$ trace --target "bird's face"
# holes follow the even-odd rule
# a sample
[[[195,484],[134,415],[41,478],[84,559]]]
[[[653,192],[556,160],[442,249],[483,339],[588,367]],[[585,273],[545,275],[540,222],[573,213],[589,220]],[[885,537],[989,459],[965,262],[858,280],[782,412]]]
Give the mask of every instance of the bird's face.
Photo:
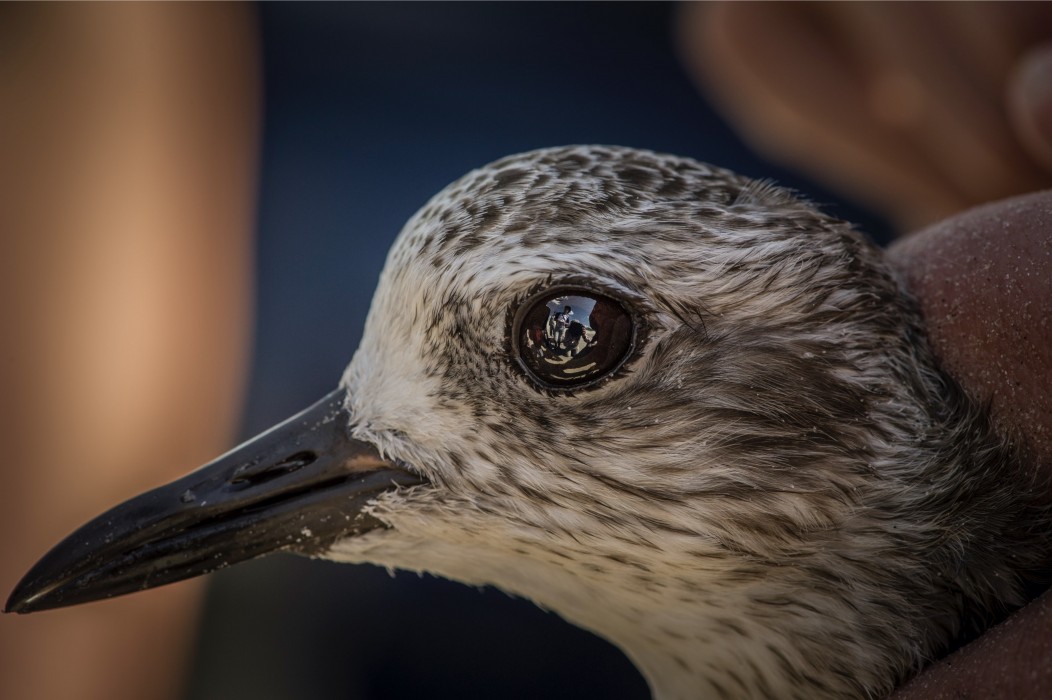
[[[359,348],[335,393],[314,408],[181,480],[116,508],[88,525],[42,560],[13,594],[8,609],[28,611],[113,595],[193,575],[275,549],[433,572],[474,583],[491,583],[532,598],[615,638],[648,610],[673,622],[703,613],[678,609],[691,598],[718,607],[744,586],[759,595],[772,565],[816,551],[816,533],[831,533],[893,474],[877,474],[872,467],[919,416],[909,382],[911,324],[899,293],[875,251],[850,230],[780,189],[680,158],[621,148],[569,147],[514,156],[469,174],[440,193],[409,222],[389,256]],[[604,622],[597,612],[599,599],[625,612],[620,623]]]
[[[758,561],[814,546],[807,533],[829,530],[858,505],[873,479],[874,414],[892,398],[905,326],[896,288],[869,247],[847,228],[779,189],[681,159],[622,149],[568,148],[515,156],[467,176],[438,195],[408,223],[390,255],[372,307],[362,344],[344,376],[353,436],[426,477],[427,485],[382,494],[368,512],[391,527],[338,541],[326,557],[428,571],[475,583],[490,583],[536,599],[594,628],[574,607],[579,596],[605,597],[618,587],[651,586],[654,599],[667,595],[675,578],[712,591],[759,573]],[[579,337],[558,328],[561,314],[582,324]]]

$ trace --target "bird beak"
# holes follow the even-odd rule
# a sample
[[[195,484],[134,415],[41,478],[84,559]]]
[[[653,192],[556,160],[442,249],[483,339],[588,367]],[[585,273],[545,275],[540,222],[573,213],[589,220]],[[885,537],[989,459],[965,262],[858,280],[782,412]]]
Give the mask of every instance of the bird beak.
[[[336,390],[311,407],[182,478],[124,502],[81,527],[45,555],[18,584],[7,602],[5,612],[26,613],[98,600],[182,580],[278,550],[309,554],[324,552],[338,540],[385,526],[364,512],[362,507],[383,492],[425,483],[425,479],[390,460],[385,460],[372,445],[349,438],[345,391]]]

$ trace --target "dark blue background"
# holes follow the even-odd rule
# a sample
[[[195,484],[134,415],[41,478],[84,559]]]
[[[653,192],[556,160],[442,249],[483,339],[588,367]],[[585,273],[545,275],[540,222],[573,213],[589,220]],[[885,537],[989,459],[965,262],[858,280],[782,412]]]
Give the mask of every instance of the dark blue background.
[[[883,238],[888,227],[749,152],[711,109],[680,67],[672,42],[675,7],[664,4],[325,4],[261,4],[266,96],[258,246],[257,333],[244,435],[257,433],[332,389],[356,347],[385,253],[405,220],[435,192],[468,170],[505,155],[539,147],[575,143],[621,144],[677,153],[790,185]],[[392,579],[383,571],[279,556],[243,565],[214,576],[187,695],[191,699],[431,698],[647,697],[646,684],[619,650],[529,604],[492,590],[479,591],[441,580],[401,573]]]

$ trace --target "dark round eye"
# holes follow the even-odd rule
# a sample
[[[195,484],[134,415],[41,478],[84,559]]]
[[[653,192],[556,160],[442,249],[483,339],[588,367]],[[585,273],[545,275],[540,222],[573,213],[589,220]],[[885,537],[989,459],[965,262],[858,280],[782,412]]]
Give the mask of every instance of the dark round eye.
[[[594,383],[611,374],[623,364],[633,349],[636,333],[634,319],[619,302],[607,296],[582,289],[563,289],[544,292],[529,299],[517,311],[513,325],[513,350],[520,364],[535,381],[550,389],[577,388]]]

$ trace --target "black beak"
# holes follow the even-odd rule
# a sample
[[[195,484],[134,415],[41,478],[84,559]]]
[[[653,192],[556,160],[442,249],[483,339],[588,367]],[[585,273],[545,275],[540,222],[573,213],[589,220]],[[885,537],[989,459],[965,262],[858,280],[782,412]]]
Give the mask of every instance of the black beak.
[[[124,502],[78,529],[44,556],[17,585],[6,604],[5,612],[26,613],[98,600],[189,578],[278,550],[309,554],[323,552],[338,540],[385,526],[362,511],[364,505],[383,492],[426,482],[403,466],[382,458],[373,446],[348,437],[349,416],[345,408],[345,392],[339,389],[311,407],[182,478]]]

